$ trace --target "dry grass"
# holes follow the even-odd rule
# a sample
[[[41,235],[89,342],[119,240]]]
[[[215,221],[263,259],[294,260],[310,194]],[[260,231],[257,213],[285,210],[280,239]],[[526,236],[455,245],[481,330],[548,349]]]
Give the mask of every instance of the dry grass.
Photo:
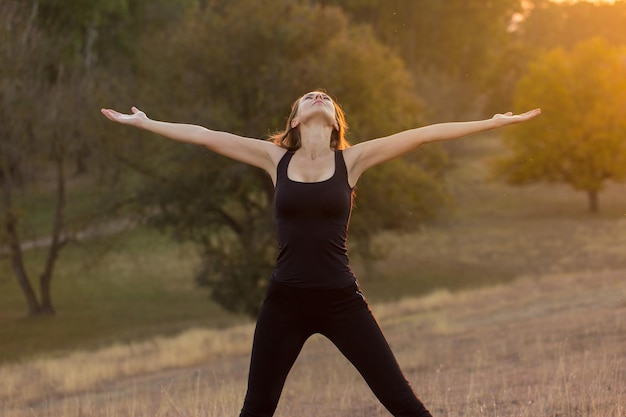
[[[376,305],[374,309],[401,364],[416,391],[436,416],[558,416],[623,417],[626,413],[626,283],[624,270],[590,273],[574,273],[519,280],[512,284],[452,294],[442,291],[426,297]],[[252,325],[219,331],[193,331],[170,340],[158,339],[152,343],[118,347],[0,368],[2,411],[6,417],[29,416],[53,417],[104,416],[237,416],[244,392]],[[387,416],[360,377],[328,341],[316,336],[309,341],[290,375],[276,416]]]
[[[103,384],[123,378],[130,377],[195,365],[223,357],[245,354],[249,350],[251,341],[250,335],[251,325],[234,327],[227,330],[189,330],[176,337],[170,338],[160,337],[146,341],[115,345],[95,351],[78,351],[59,358],[42,358],[0,367],[0,378],[3,382],[0,392],[0,397],[7,405],[24,403],[44,397],[81,393],[101,388]]]

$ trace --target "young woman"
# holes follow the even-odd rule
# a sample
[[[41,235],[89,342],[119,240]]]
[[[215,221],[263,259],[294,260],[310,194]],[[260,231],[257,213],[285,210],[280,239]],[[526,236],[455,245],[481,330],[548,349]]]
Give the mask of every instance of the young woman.
[[[131,114],[122,114],[110,109],[102,109],[102,113],[110,120],[144,129],[177,141],[197,144],[228,157],[263,169],[270,175],[275,187],[275,212],[278,234],[279,254],[257,322],[252,351],[247,392],[240,417],[266,417],[274,414],[285,380],[305,341],[314,333],[319,333],[329,338],[358,370],[382,404],[396,417],[421,417],[432,416],[415,394],[400,369],[373,315],[349,265],[346,244],[348,225],[352,207],[352,192],[361,174],[371,167],[413,151],[425,143],[452,139],[532,119],[541,112],[537,109],[519,115],[499,114],[485,120],[436,124],[349,146],[345,138],[347,126],[343,112],[330,96],[319,90],[304,95],[295,101],[284,131],[274,136],[272,142],[243,137],[229,133],[209,130],[201,126],[163,122],[149,119],[145,113],[134,107]]]

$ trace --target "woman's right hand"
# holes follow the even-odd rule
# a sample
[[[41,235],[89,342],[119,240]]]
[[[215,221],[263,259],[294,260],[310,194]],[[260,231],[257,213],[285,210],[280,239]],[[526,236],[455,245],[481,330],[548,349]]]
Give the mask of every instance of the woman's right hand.
[[[132,114],[123,114],[111,109],[101,109],[102,114],[109,119],[115,122],[135,126],[139,126],[140,124],[148,119],[145,113],[134,106],[131,108]]]

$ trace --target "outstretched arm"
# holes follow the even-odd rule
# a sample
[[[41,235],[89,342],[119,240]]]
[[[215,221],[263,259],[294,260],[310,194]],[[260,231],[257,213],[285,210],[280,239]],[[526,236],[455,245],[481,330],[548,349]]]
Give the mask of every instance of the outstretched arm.
[[[374,166],[413,151],[425,143],[454,139],[481,132],[529,120],[540,114],[541,109],[535,109],[522,114],[514,115],[510,112],[503,114],[497,114],[489,119],[465,122],[454,122],[435,124],[405,131],[386,137],[359,143],[349,148],[350,170],[350,178],[355,182],[364,171]]]
[[[215,152],[231,158],[263,169],[272,175],[275,170],[276,158],[279,153],[280,148],[269,142],[240,136],[225,132],[215,131],[197,125],[165,122],[149,119],[144,112],[132,106],[132,114],[125,114],[109,109],[101,109],[102,114],[112,121],[146,130],[177,141],[205,146]]]

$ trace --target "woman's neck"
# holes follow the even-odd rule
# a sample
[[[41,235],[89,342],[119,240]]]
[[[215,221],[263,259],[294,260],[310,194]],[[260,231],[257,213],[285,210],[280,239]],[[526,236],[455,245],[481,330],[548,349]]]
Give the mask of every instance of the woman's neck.
[[[315,126],[300,125],[300,133],[302,146],[298,151],[301,155],[309,158],[313,160],[332,151],[330,147],[330,142],[333,129],[331,126],[313,125]]]

